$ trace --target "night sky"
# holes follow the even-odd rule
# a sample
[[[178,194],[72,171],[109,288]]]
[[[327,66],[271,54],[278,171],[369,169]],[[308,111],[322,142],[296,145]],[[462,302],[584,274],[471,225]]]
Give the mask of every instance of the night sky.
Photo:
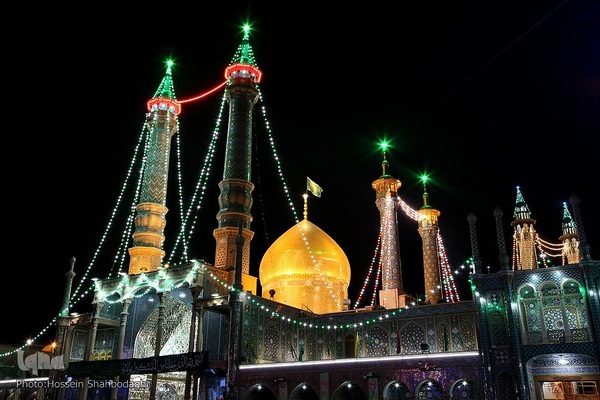
[[[321,198],[309,197],[308,218],[327,233],[346,251],[352,270],[349,299],[354,303],[373,259],[380,221],[371,184],[382,174],[380,141],[387,140],[391,146],[387,154],[391,174],[403,182],[398,195],[415,210],[422,206],[421,173],[431,176],[427,186],[430,204],[441,212],[439,226],[453,270],[472,255],[467,215],[476,214],[482,264],[493,273],[499,266],[493,210],[502,208],[509,255],[516,187],[520,186],[541,238],[556,244],[561,233],[562,205],[574,194],[580,198],[585,231],[593,259],[600,257],[600,209],[598,202],[600,131],[600,4],[596,1],[547,1],[392,3],[372,1],[358,7],[317,2],[286,3],[221,1],[210,5],[146,7],[129,13],[105,2],[75,19],[63,6],[45,4],[35,12],[48,18],[27,21],[5,41],[5,129],[3,168],[7,180],[5,252],[0,343],[21,344],[38,334],[60,310],[70,257],[75,257],[75,287],[93,259],[124,182],[145,117],[147,100],[153,96],[165,73],[167,59],[174,60],[173,77],[177,99],[184,100],[211,89],[224,81],[224,72],[242,39],[242,24],[251,23],[250,42],[263,77],[260,87],[268,118],[283,177],[279,176],[259,112],[255,117],[253,231],[250,271],[255,275],[266,247],[295,223],[281,184],[286,181],[295,210],[301,219],[307,175],[324,189]],[[223,91],[219,91],[203,100],[185,104],[179,118],[185,199],[196,183],[217,120]],[[212,172],[190,247],[190,257],[214,262],[218,183],[222,178],[226,125],[222,125]],[[423,293],[421,241],[415,221],[399,211],[398,217],[404,291],[415,296]],[[176,189],[169,192],[165,249],[169,252],[179,221]],[[112,268],[115,248],[105,248],[87,277],[105,278]],[[120,222],[116,222],[106,243],[108,247],[120,240]],[[91,297],[72,309],[83,313],[91,308]],[[38,342],[51,342],[53,329]]]

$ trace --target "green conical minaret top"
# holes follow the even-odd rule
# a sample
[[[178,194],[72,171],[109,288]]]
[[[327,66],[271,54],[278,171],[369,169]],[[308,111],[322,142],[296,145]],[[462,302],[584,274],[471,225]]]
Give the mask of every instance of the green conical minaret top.
[[[524,199],[519,186],[516,187],[517,192],[514,212],[513,216],[518,220],[526,220],[531,219],[531,213],[529,208],[527,204]]]
[[[244,64],[248,64],[253,66],[257,66],[256,61],[254,57],[253,50],[249,42],[250,25],[245,25],[243,29],[244,29],[244,35],[240,44],[233,57],[232,61],[230,65],[241,63]]]
[[[177,115],[179,115],[181,111],[181,105],[177,100],[174,88],[171,68],[174,62],[168,60],[166,73],[152,98],[147,103],[147,107],[150,112],[156,109],[156,108],[165,107]]]
[[[250,25],[244,25],[244,35],[241,42],[236,51],[230,64],[225,71],[225,78],[229,80],[231,79],[235,80],[241,78],[251,79],[255,83],[260,83],[262,76],[262,72],[258,69],[252,48],[249,42]]]
[[[563,235],[576,234],[578,233],[577,228],[573,219],[566,203],[563,203],[563,212],[562,225]]]

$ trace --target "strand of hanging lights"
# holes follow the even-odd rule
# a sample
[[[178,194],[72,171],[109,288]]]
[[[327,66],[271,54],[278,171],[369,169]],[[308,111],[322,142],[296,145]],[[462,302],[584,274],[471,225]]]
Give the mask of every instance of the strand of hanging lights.
[[[371,282],[373,283],[373,290],[371,302],[371,307],[375,304],[378,285],[380,277],[381,265],[380,251],[381,243],[381,230],[378,236],[377,244],[366,276],[362,286],[359,292],[358,298],[353,307],[355,309],[359,308],[361,304],[362,298]],[[376,275],[374,280],[372,279],[372,275]]]

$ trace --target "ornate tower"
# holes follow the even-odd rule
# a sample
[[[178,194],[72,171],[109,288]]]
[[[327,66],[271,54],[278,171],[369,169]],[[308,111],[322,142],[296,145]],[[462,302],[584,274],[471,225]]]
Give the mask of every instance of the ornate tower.
[[[569,211],[566,203],[563,203],[562,235],[558,238],[563,243],[563,248],[562,252],[567,264],[575,264],[580,262],[580,246],[578,230]]]
[[[161,264],[164,256],[163,246],[167,212],[166,201],[171,138],[178,130],[178,115],[181,111],[181,106],[175,98],[170,64],[169,63],[166,74],[152,99],[147,102],[148,113],[146,119],[149,135],[147,142],[146,156],[139,202],[136,207],[135,230],[133,234],[133,246],[129,250],[130,259],[129,274],[137,274],[157,270]]]
[[[382,167],[383,173],[378,179],[372,182],[372,187],[376,192],[376,205],[380,213],[381,251],[382,288],[379,301],[381,305],[387,308],[396,308],[402,305],[399,300],[399,296],[405,294],[402,288],[402,278],[398,232],[397,217],[398,199],[397,201],[398,190],[401,186],[401,181],[392,177],[389,173],[389,166],[386,157],[386,152],[384,147]]]
[[[536,220],[532,219],[530,210],[523,197],[519,187],[517,185],[517,194],[514,212],[514,219],[510,225],[514,227],[513,240],[513,270],[531,270],[537,268],[537,256],[536,247],[537,233],[534,227]]]
[[[418,231],[422,239],[422,244],[424,271],[425,293],[427,303],[436,304],[440,300],[442,292],[441,281],[441,271],[438,253],[437,238],[439,230],[438,219],[440,212],[428,204],[429,197],[424,183],[423,205],[417,212],[422,216],[418,220]]]
[[[250,242],[255,233],[250,230],[252,199],[252,192],[255,186],[250,182],[251,176],[252,146],[252,114],[253,106],[257,102],[259,94],[256,86],[261,80],[262,72],[257,68],[252,49],[249,43],[249,29],[246,29],[241,43],[237,50],[232,63],[225,69],[225,77],[228,81],[225,91],[225,95],[229,105],[229,119],[226,146],[223,180],[219,183],[220,195],[218,200],[220,209],[217,214],[218,226],[212,233],[216,240],[215,267],[221,269],[227,269],[235,265],[237,256],[236,238],[240,227],[244,243],[242,250],[242,273],[249,274]]]

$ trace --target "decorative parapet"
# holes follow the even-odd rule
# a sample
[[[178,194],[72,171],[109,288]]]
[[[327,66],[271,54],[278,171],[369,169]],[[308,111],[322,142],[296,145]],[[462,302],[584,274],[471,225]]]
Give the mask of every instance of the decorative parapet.
[[[191,262],[177,266],[170,266],[166,265],[162,266],[157,270],[146,273],[131,275],[121,272],[119,277],[106,279],[102,280],[98,279],[94,279],[95,285],[95,294],[93,303],[112,302],[120,302],[129,299],[139,297],[152,292],[158,293],[167,292],[183,286],[190,287],[203,286],[205,274],[209,266],[202,261],[192,260]]]

